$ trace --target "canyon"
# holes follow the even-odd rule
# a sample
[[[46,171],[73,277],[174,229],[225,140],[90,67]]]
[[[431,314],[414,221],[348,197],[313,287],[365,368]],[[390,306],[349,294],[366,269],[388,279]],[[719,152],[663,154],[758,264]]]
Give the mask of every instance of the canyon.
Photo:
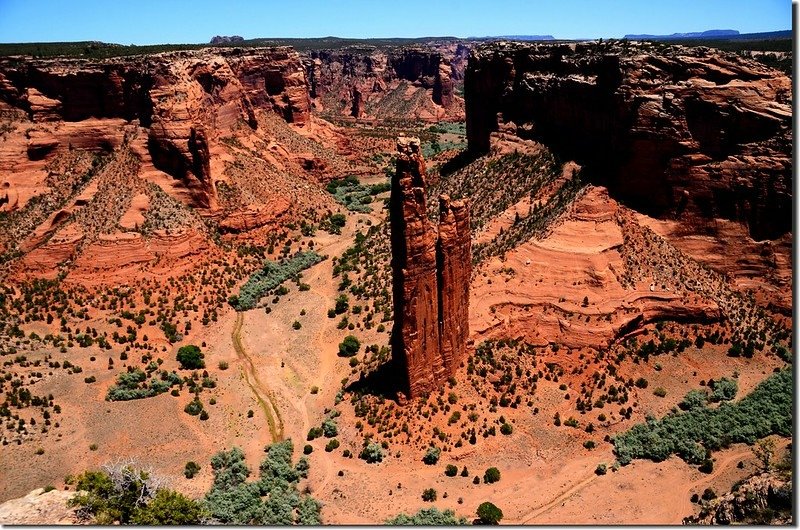
[[[0,405],[0,517],[5,522],[75,521],[75,510],[63,505],[75,490],[73,476],[121,457],[150,467],[184,495],[203,502],[219,471],[208,463],[221,451],[240,446],[247,465],[255,470],[268,444],[291,439],[309,467],[298,488],[320,501],[323,524],[374,524],[430,505],[469,517],[487,499],[500,506],[509,523],[679,523],[687,516],[735,513],[739,496],[721,494],[760,471],[758,459],[745,442],[706,448],[713,472],[674,454],[620,465],[617,439],[680,411],[690,390],[712,396],[715,381],[736,381],[737,398],[705,412],[734,406],[767,379],[792,367],[792,79],[748,57],[707,48],[635,42],[482,43],[441,38],[405,46],[359,44],[327,48],[251,47],[236,41],[222,46],[106,59],[0,57],[0,348],[3,401]],[[178,359],[178,350],[191,344],[202,352],[203,367],[189,370]],[[141,372],[130,400],[108,398]],[[713,487],[724,501],[699,504],[689,499]],[[480,479],[491,466],[503,473],[499,483]],[[774,497],[771,478],[751,487]],[[784,450],[791,438],[777,430],[769,433]],[[440,494],[433,505],[419,499],[431,487]],[[201,465],[194,479],[183,473],[189,461]]]

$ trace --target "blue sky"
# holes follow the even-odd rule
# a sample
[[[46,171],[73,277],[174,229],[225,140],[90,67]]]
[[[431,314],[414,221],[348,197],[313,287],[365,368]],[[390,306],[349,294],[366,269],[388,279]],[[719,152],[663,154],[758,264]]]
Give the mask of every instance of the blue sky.
[[[246,38],[267,37],[316,37],[329,35],[360,38],[374,37],[467,36],[550,34],[558,38],[620,37],[627,33],[664,34],[712,29],[737,29],[743,33],[791,29],[791,0],[399,0],[51,0],[0,0],[0,42],[69,41],[94,40],[124,44],[185,43],[207,42],[214,35],[240,35]]]

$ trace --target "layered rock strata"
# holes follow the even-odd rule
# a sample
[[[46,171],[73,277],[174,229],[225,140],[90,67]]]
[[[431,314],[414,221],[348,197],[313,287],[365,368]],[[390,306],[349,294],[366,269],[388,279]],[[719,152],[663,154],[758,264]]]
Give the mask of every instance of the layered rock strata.
[[[469,206],[463,201],[452,201],[446,196],[440,197],[440,217],[438,230],[427,217],[425,181],[425,166],[418,139],[401,137],[398,141],[397,169],[393,179],[390,206],[394,312],[395,317],[392,338],[393,359],[404,389],[413,398],[434,390],[453,374],[465,359],[468,330],[469,286],[471,266]]]
[[[791,230],[792,181],[791,80],[780,72],[738,56],[704,48],[667,47],[662,49],[642,43],[517,44],[500,42],[473,48],[465,76],[465,99],[469,148],[478,151],[488,150],[491,132],[500,130],[541,141],[565,159],[575,159],[594,182],[608,187],[612,196],[645,213],[663,218],[678,218],[683,223],[703,230],[711,219],[730,219],[747,225],[754,240],[774,239]]]
[[[311,106],[305,74],[299,55],[290,47],[249,49],[225,48],[101,60],[66,59],[44,60],[25,60],[6,58],[0,60],[0,112],[24,112],[33,124],[27,136],[26,156],[29,161],[43,160],[57,150],[72,147],[108,152],[126,141],[126,124],[144,128],[146,142],[133,148],[158,170],[169,175],[180,184],[179,196],[187,205],[214,210],[218,207],[216,181],[225,177],[212,173],[211,152],[224,133],[242,126],[258,129],[257,109],[272,110],[290,123],[301,125],[311,120]],[[20,165],[17,156],[6,164],[0,156],[0,169],[11,169],[10,164]],[[12,189],[3,193],[9,203]]]
[[[425,120],[452,119],[463,119],[463,101],[455,92],[455,84],[463,79],[467,49],[464,45],[444,44],[439,46],[386,49],[370,48],[346,48],[339,50],[322,50],[310,52],[305,61],[306,74],[310,87],[310,94],[317,108],[326,112],[357,118],[371,119],[384,118],[416,118]]]

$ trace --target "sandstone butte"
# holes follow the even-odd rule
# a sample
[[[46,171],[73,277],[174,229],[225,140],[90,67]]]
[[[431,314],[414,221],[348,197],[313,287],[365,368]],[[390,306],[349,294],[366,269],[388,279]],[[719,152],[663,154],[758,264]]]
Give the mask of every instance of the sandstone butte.
[[[467,349],[471,263],[470,219],[468,204],[462,200],[453,201],[446,195],[440,196],[438,231],[429,220],[426,203],[425,163],[421,153],[419,139],[401,136],[398,140],[396,170],[392,183],[390,203],[390,218],[393,280],[394,326],[392,334],[392,347],[395,372],[410,397],[414,398],[434,390],[455,374],[467,357]]]

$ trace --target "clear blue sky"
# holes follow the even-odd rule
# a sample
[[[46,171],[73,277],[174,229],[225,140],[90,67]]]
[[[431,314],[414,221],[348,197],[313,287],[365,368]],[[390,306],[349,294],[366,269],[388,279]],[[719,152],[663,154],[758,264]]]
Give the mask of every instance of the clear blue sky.
[[[791,0],[259,0],[0,0],[0,42],[78,41],[93,40],[123,44],[206,43],[213,35],[240,35],[246,38],[267,37],[306,37],[333,36],[363,38],[371,37],[468,36],[551,34],[558,38],[620,37],[627,33],[665,34],[713,29],[736,29],[743,33],[791,29]]]

